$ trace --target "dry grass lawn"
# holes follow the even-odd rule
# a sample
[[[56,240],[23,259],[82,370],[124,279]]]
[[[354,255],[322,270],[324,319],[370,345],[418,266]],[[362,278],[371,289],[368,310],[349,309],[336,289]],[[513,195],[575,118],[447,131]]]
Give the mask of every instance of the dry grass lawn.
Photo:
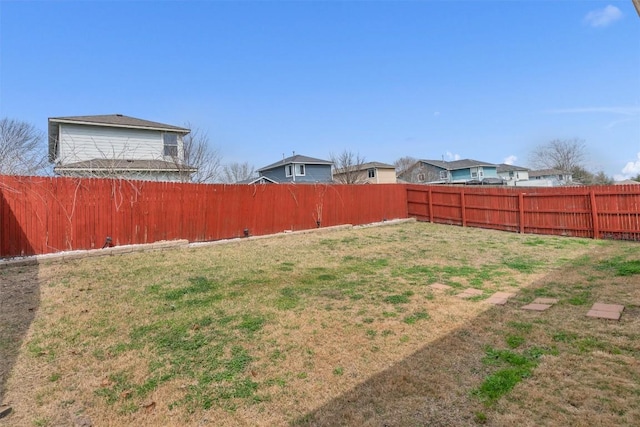
[[[524,235],[424,223],[404,224],[299,235],[289,235],[160,253],[142,253],[0,270],[0,401],[14,411],[0,422],[0,426],[102,426],[265,425],[441,426],[640,425],[640,247],[635,243]],[[626,306],[620,322],[585,317],[593,302],[618,303]],[[559,303],[542,314],[519,309],[537,297],[558,297]],[[494,306],[482,301],[496,291],[518,292],[505,306]],[[467,287],[481,289],[484,295],[463,301],[454,295]],[[438,282],[452,286],[452,291],[434,291],[427,285]]]

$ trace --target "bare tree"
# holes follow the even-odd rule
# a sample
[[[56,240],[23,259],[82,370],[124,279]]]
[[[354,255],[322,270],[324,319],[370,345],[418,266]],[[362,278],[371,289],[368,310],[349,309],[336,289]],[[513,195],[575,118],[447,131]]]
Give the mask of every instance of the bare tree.
[[[222,181],[226,183],[235,183],[251,178],[255,176],[255,167],[247,162],[240,163],[236,162],[232,162],[234,163],[224,164],[222,171]]]
[[[38,130],[32,125],[26,122],[5,118],[0,119],[0,174],[13,175],[36,175],[45,173],[47,165],[47,149],[44,143],[44,137],[42,132]]]
[[[184,126],[192,131],[183,138],[184,160],[180,160],[177,156],[173,160],[180,169],[181,181],[185,182],[206,183],[211,183],[217,181],[220,177],[222,156],[219,150],[211,146],[207,133],[198,128],[192,128],[189,123]],[[198,168],[196,172],[192,172],[194,168]]]
[[[548,143],[540,145],[533,150],[530,157],[530,163],[534,168],[543,169],[554,169],[572,172],[578,168],[583,168],[583,164],[586,156],[586,148],[584,140],[575,138],[573,139],[563,140],[557,139],[553,140]]]
[[[365,162],[365,158],[358,153],[355,153],[349,150],[344,150],[343,152],[337,155],[331,154],[330,158],[334,166],[334,180],[343,184],[359,184],[367,181],[367,177],[363,170],[363,166]]]
[[[396,168],[396,175],[400,175],[405,172],[418,161],[413,157],[409,156],[405,156],[398,159],[393,163]]]

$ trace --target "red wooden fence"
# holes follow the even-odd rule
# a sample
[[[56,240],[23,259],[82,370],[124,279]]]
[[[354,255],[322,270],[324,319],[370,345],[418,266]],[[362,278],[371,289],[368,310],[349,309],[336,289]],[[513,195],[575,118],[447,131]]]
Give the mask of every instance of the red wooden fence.
[[[628,240],[640,240],[640,185],[537,188],[503,188],[407,185],[408,215],[418,220],[527,233]]]
[[[242,237],[246,228],[251,235],[260,235],[292,230],[316,228],[319,220],[321,226],[368,223],[390,219],[407,217],[407,194],[404,186],[394,185],[244,185],[213,185],[97,179],[0,176],[0,257],[40,254],[67,250],[101,248],[109,235],[114,245],[148,243],[162,240],[187,239],[193,242]]]
[[[362,224],[388,219],[414,217],[419,220],[473,227],[491,228],[515,232],[629,240],[640,240],[640,186],[563,187],[559,188],[501,188],[389,184],[385,185],[211,185],[117,180],[0,176],[0,257],[40,254],[67,250],[101,248],[109,235],[114,245],[148,243],[162,240],[187,239],[193,242],[243,237],[245,228],[252,236],[318,227],[344,224]]]

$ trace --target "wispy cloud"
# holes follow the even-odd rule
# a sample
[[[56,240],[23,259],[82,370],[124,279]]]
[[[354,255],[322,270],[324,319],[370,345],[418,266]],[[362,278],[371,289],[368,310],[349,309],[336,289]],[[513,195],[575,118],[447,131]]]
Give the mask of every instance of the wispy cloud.
[[[544,112],[551,114],[568,114],[591,113],[606,113],[628,115],[636,115],[640,114],[640,106],[630,106],[626,107],[585,107],[575,108],[553,109],[547,110]]]
[[[454,154],[450,152],[446,152],[446,156],[447,160],[460,160],[460,158],[461,158],[459,154]]]
[[[517,156],[513,155],[510,155],[504,159],[503,162],[505,164],[509,165],[513,165],[517,160],[518,159]]]
[[[592,27],[597,28],[602,28],[606,27],[610,25],[616,21],[622,18],[623,14],[617,7],[611,5],[607,5],[604,9],[600,9],[591,11],[584,17],[584,22]]]
[[[628,179],[634,178],[640,174],[640,152],[638,152],[635,160],[628,162],[622,169],[621,174],[616,174],[612,177],[617,181],[622,181]]]
[[[640,152],[638,152],[637,155],[637,159],[634,161],[628,162],[622,170],[622,172],[627,178],[637,176],[640,172]]]
[[[603,128],[609,129],[621,124],[632,121],[636,121],[640,115],[640,106],[623,106],[621,107],[585,107],[573,108],[553,109],[545,110],[544,113],[551,114],[609,114],[621,116],[628,116],[625,118],[620,118],[609,123]]]

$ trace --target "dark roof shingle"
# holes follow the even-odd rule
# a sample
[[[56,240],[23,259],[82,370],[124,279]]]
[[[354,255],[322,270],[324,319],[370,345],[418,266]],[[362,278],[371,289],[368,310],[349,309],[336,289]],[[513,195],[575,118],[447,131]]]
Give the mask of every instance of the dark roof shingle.
[[[301,155],[294,155],[271,164],[261,168],[256,171],[258,172],[273,169],[277,167],[286,165],[294,163],[328,165],[334,164],[330,161],[319,159]]]

